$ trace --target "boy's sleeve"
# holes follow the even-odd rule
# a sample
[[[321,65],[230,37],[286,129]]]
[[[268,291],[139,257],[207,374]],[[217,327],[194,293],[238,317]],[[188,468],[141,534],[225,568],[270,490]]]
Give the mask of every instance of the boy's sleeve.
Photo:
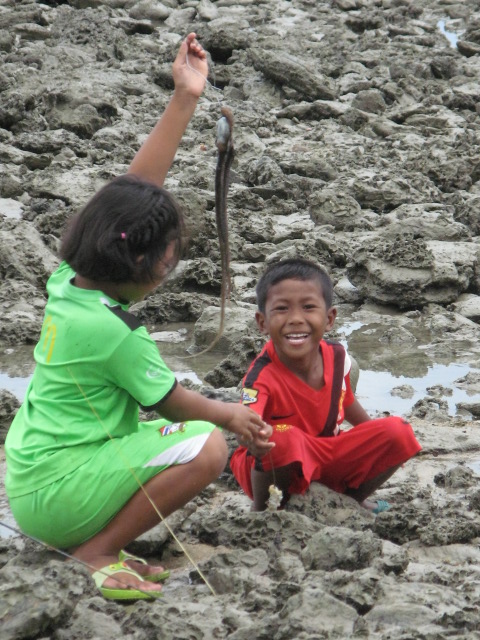
[[[350,406],[354,401],[355,397],[351,387],[350,378],[350,372],[352,363],[347,351],[345,351],[344,372],[344,391],[343,406],[346,407]]]
[[[256,382],[254,386],[250,387],[242,387],[240,403],[248,406],[253,410],[261,417],[263,418],[265,409],[270,395],[268,389],[263,385]]]

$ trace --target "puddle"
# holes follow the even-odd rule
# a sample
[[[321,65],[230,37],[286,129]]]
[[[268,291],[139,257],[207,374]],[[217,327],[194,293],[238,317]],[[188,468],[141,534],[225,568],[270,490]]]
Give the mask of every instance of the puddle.
[[[372,416],[377,412],[387,412],[398,415],[403,415],[409,412],[417,401],[429,395],[427,389],[437,384],[451,389],[454,382],[473,370],[467,365],[452,364],[448,365],[436,364],[428,368],[426,375],[420,378],[411,378],[403,376],[395,376],[387,371],[377,372],[361,370],[356,392],[356,396],[362,405]],[[457,413],[456,403],[472,401],[472,397],[463,390],[455,387],[450,396],[444,394],[440,397],[448,403],[449,414],[453,416]],[[403,398],[392,394],[392,390],[402,385],[408,385],[414,388],[413,395],[407,398]]]
[[[467,391],[455,385],[455,382],[469,373],[479,371],[468,362],[472,344],[468,342],[456,344],[455,352],[448,352],[444,347],[439,349],[439,353],[435,353],[430,332],[420,325],[408,329],[411,341],[395,343],[395,331],[392,341],[388,340],[389,326],[394,326],[387,314],[381,323],[364,324],[360,321],[349,319],[337,327],[337,338],[357,360],[360,369],[360,373],[356,391],[356,395],[368,413],[373,416],[377,413],[387,412],[398,415],[404,415],[410,412],[417,401],[425,397],[438,397],[447,402],[449,415],[453,416],[457,414],[456,404],[463,402],[472,402],[473,398]],[[471,415],[466,413],[465,420]]]
[[[466,466],[472,470],[476,475],[480,476],[480,460],[475,460],[477,461],[468,462],[467,461]]]
[[[457,42],[459,40],[459,36],[454,32],[450,31],[446,29],[446,23],[443,19],[437,22],[437,26],[440,31],[445,37],[449,43],[451,48],[456,48]]]
[[[24,207],[22,203],[10,198],[0,198],[0,215],[4,216],[8,218],[21,219]]]
[[[430,333],[418,326],[412,343],[400,344],[385,342],[385,335],[392,319],[387,316],[381,323],[365,324],[345,314],[344,321],[338,320],[334,337],[347,347],[359,364],[360,374],[356,394],[361,403],[371,415],[386,412],[402,415],[409,413],[415,403],[419,400],[430,395],[428,389],[435,386],[444,388],[440,392],[440,397],[448,403],[449,414],[453,416],[457,413],[456,406],[459,402],[471,402],[473,398],[463,389],[456,386],[455,382],[470,372],[479,370],[462,361],[463,357],[458,344],[455,353],[449,355],[443,348],[438,354],[432,353],[432,342]],[[221,353],[213,351],[196,357],[189,357],[186,350],[192,341],[193,324],[172,324],[153,335],[157,337],[160,351],[167,364],[175,373],[179,381],[190,380],[197,384],[202,382],[206,373],[214,368],[225,356]],[[24,346],[13,349],[7,349],[0,353],[0,388],[7,389],[22,401],[33,371],[33,347]],[[397,388],[403,386],[411,387],[410,391],[400,393]],[[465,342],[464,349],[465,355],[469,352],[471,345]]]

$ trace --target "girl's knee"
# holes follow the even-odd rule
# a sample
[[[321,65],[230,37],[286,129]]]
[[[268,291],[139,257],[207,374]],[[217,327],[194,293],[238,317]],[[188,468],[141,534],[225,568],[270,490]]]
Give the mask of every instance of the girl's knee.
[[[198,458],[212,470],[212,474],[217,476],[221,474],[227,464],[228,456],[228,448],[224,437],[222,433],[219,429],[215,428],[211,433],[208,438],[199,454]]]

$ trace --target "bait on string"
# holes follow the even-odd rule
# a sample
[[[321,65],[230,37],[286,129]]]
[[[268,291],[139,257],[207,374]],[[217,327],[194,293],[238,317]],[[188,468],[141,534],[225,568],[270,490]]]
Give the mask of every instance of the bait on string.
[[[213,84],[195,68],[190,65],[187,53],[186,58],[186,64],[189,69],[203,78],[209,88],[214,89],[221,115],[216,126],[217,164],[215,174],[215,207],[216,227],[221,259],[221,270],[222,274],[221,285],[220,321],[216,335],[206,348],[196,353],[185,356],[177,356],[181,359],[190,359],[204,354],[211,350],[220,340],[223,334],[225,319],[225,310],[227,302],[230,298],[231,289],[230,266],[230,253],[228,233],[228,220],[226,207],[230,170],[235,154],[232,135],[233,129],[233,112],[227,107],[222,105],[219,94],[223,92]]]

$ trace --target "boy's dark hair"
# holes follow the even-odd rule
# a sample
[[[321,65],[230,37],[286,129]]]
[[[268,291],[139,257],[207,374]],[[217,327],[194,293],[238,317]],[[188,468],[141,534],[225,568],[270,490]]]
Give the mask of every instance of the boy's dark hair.
[[[333,295],[333,284],[328,274],[322,267],[311,261],[301,258],[292,258],[283,260],[268,266],[266,270],[262,275],[256,287],[257,305],[260,312],[264,313],[268,294],[271,287],[280,282],[287,279],[302,280],[302,281],[315,280],[320,284],[322,292],[327,308],[332,307]]]
[[[60,255],[79,275],[97,281],[120,282],[132,281],[149,282],[153,280],[155,268],[171,242],[175,241],[175,265],[180,257],[184,236],[184,222],[181,208],[166,190],[132,175],[125,175],[114,179],[94,195],[80,213],[75,216],[69,225],[61,243]]]

